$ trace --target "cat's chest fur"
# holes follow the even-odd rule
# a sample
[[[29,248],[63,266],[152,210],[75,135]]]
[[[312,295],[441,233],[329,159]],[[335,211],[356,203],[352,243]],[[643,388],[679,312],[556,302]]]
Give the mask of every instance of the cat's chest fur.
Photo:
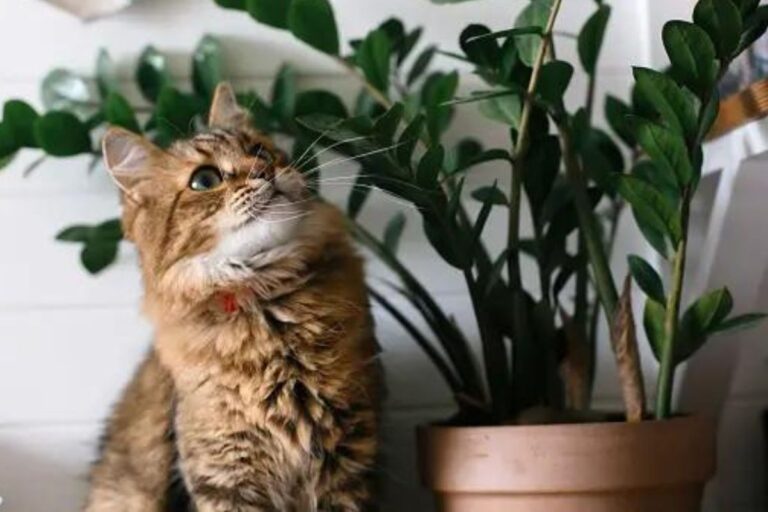
[[[195,322],[166,327],[158,332],[157,346],[160,357],[174,372],[178,396],[178,413],[186,415],[185,422],[194,424],[202,431],[224,429],[228,431],[261,432],[273,446],[282,448],[285,457],[293,463],[302,464],[309,458],[334,444],[341,432],[336,432],[338,420],[346,406],[344,392],[339,386],[339,368],[335,365],[339,355],[335,347],[324,343],[322,339],[328,336],[328,327],[315,318],[293,314],[290,310],[261,307],[233,312],[213,311],[215,322],[208,317],[204,324]]]

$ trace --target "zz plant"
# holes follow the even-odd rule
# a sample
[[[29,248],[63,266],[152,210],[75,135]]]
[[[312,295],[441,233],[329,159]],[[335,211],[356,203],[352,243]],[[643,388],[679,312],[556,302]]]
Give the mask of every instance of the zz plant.
[[[671,64],[664,72],[635,67],[631,104],[608,95],[603,102],[611,133],[593,125],[598,61],[612,9],[600,0],[579,35],[555,32],[562,0],[530,0],[511,28],[496,32],[472,23],[459,36],[460,54],[421,44],[422,29],[409,29],[398,19],[389,19],[343,49],[332,6],[328,0],[214,0],[222,7],[239,11],[258,22],[289,33],[342,66],[361,86],[353,110],[330,90],[298,90],[295,73],[287,66],[278,73],[270,99],[245,90],[241,98],[263,130],[293,139],[293,154],[310,179],[316,179],[319,152],[333,151],[361,165],[347,205],[350,227],[359,241],[392,270],[399,282],[387,284],[419,313],[428,329],[421,328],[377,287],[370,295],[402,325],[435,365],[455,397],[459,411],[453,421],[464,424],[499,424],[524,420],[529,410],[547,410],[546,421],[560,421],[562,411],[588,411],[594,375],[599,321],[607,321],[620,372],[628,421],[647,418],[628,278],[620,290],[608,264],[621,214],[629,207],[643,235],[671,270],[667,285],[650,263],[635,255],[628,257],[631,276],[646,296],[643,324],[660,367],[654,417],[670,417],[675,369],[697,351],[711,335],[759,320],[759,314],[732,316],[733,300],[726,287],[707,293],[682,309],[690,206],[701,176],[703,143],[718,111],[717,83],[733,59],[767,30],[768,8],[753,0],[700,0],[694,10],[693,23],[673,21],[665,25],[662,36]],[[208,35],[193,53],[193,92],[182,92],[169,78],[162,55],[150,47],[142,55],[135,77],[146,103],[132,106],[119,91],[106,53],[99,54],[96,77],[98,94],[92,95],[87,82],[64,69],[52,72],[43,83],[44,115],[17,99],[6,102],[0,130],[0,156],[6,163],[21,148],[33,148],[52,158],[95,153],[93,142],[105,122],[148,133],[163,145],[194,130],[222,73],[218,43]],[[395,214],[380,237],[357,222],[372,187],[405,200],[420,213],[424,236],[437,255],[463,275],[479,329],[482,355],[478,366],[468,337],[396,252],[406,220],[402,213]],[[59,239],[83,243],[82,263],[96,273],[115,259],[120,226],[113,220],[94,226],[75,226],[60,232]],[[445,136],[458,108],[478,107],[489,123],[505,126],[510,136],[507,148],[487,148],[471,137],[450,145]],[[577,67],[556,57],[559,36],[576,38],[580,72],[587,76],[587,95],[578,109],[563,100]],[[502,191],[495,182],[466,192],[466,175],[479,165],[493,160],[509,169],[510,189]],[[459,98],[459,71],[431,71],[435,54],[448,56],[473,69],[485,86]],[[507,230],[505,249],[493,254],[484,243],[484,229],[493,208],[506,210]],[[537,287],[525,287],[521,259],[533,257],[537,270]],[[526,213],[532,218],[533,236],[524,239],[520,225]],[[464,201],[467,194],[479,202],[479,212],[472,217]]]

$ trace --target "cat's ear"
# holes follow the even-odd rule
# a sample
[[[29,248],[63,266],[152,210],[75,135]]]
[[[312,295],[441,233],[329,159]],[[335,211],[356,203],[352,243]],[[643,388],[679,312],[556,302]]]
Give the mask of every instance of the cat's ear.
[[[156,146],[149,140],[139,135],[119,127],[110,127],[102,139],[102,149],[105,166],[118,186],[124,193],[126,198],[139,202],[140,198],[135,186],[144,179],[150,176],[150,171],[162,164],[166,157],[165,152]]]
[[[226,82],[222,82],[216,88],[213,98],[210,110],[208,123],[210,127],[215,128],[234,129],[242,127],[250,124],[250,115],[248,111],[239,106],[236,95],[231,85]]]

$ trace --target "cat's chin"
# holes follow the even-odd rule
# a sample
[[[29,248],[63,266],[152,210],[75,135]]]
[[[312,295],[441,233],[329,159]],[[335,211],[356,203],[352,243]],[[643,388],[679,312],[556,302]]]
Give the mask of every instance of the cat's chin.
[[[307,213],[302,205],[285,200],[278,200],[273,202],[261,213],[243,220],[232,227],[224,229],[219,242],[213,252],[216,257],[227,258],[247,258],[291,242],[296,236]]]

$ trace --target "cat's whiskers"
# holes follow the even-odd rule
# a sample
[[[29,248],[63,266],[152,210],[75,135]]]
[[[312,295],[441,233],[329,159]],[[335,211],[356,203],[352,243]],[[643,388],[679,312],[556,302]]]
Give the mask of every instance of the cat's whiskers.
[[[408,141],[404,141],[382,148],[378,148],[374,150],[358,155],[352,157],[338,158],[317,166],[301,173],[306,177],[318,172],[323,169],[333,165],[338,165],[363,159],[368,157],[387,152],[408,143]]]
[[[311,160],[311,158],[316,158],[336,148],[345,144],[369,139],[373,136],[359,136],[336,142],[324,148],[313,155],[308,157],[306,161],[302,162],[303,156],[301,157],[293,164],[291,166],[296,168],[297,170],[301,171],[303,166]],[[324,134],[313,143],[313,145],[317,145],[324,136]],[[305,151],[304,157],[309,153]],[[313,149],[311,145],[309,149]]]

